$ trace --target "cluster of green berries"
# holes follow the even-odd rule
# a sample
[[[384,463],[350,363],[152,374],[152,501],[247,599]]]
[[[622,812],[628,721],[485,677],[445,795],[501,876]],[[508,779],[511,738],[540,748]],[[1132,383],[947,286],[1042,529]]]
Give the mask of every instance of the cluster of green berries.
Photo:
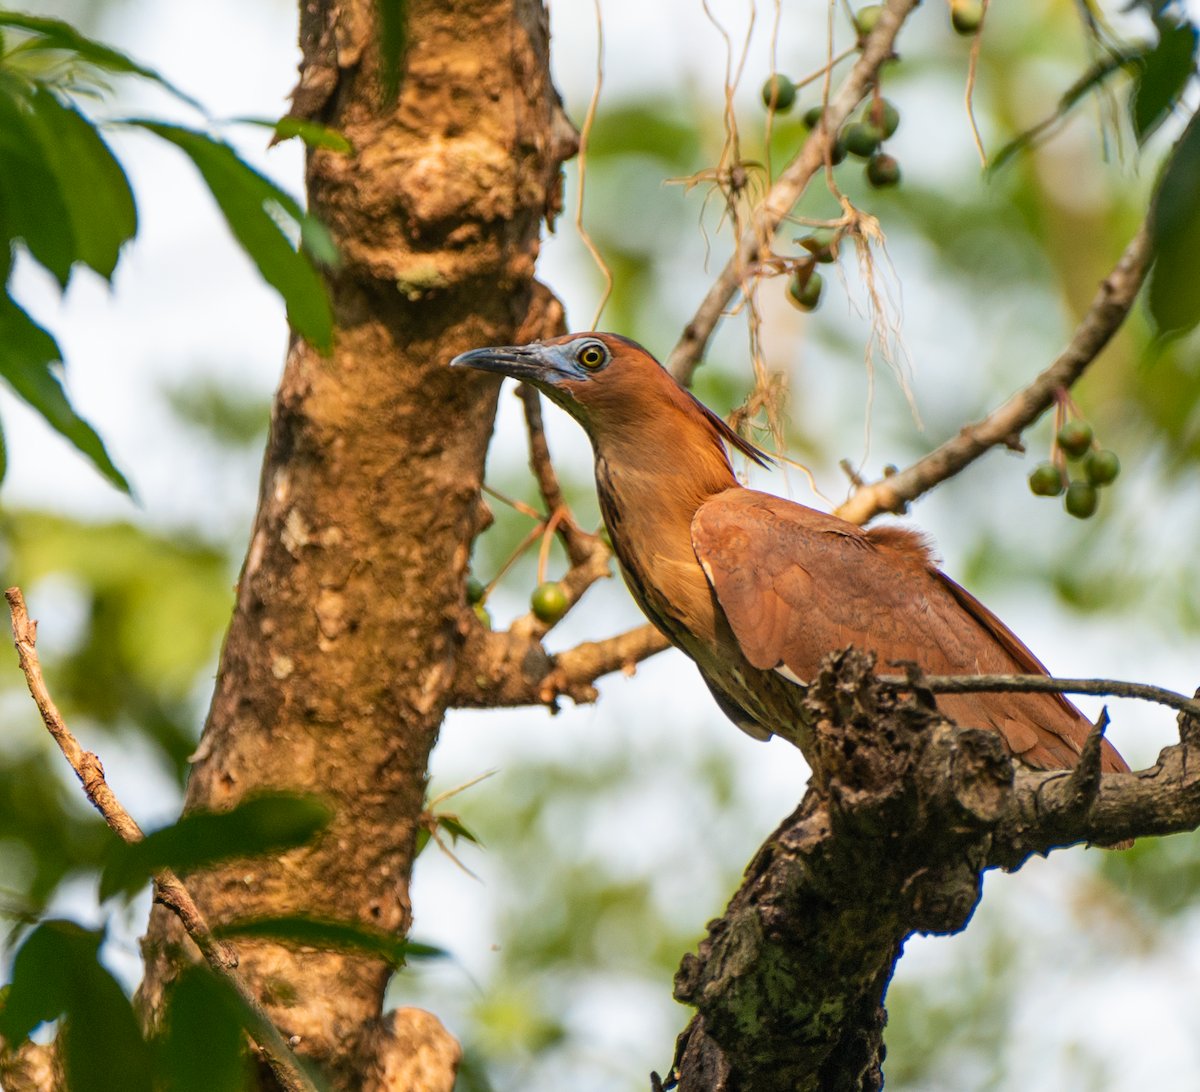
[[[1071,480],[1061,462],[1051,461],[1040,464],[1029,476],[1030,489],[1035,495],[1053,497],[1065,493],[1064,503],[1067,512],[1077,518],[1086,519],[1094,513],[1098,504],[1098,489],[1116,480],[1120,470],[1120,461],[1114,452],[1101,448],[1095,440],[1092,426],[1084,420],[1071,420],[1062,425],[1055,437],[1055,447],[1068,460],[1082,463],[1083,478]]]
[[[532,612],[539,620],[548,625],[556,624],[567,611],[569,604],[567,593],[560,581],[546,581],[538,585],[531,596],[530,604]],[[483,584],[474,576],[469,576],[466,583],[466,596],[468,604],[472,606],[476,615],[485,628],[491,629],[491,617],[484,604],[486,590]]]
[[[830,152],[831,164],[837,167],[849,154],[866,160],[865,176],[869,184],[876,188],[887,188],[897,185],[902,177],[897,159],[882,150],[881,145],[894,134],[900,123],[900,114],[894,105],[884,98],[876,97],[866,104],[859,119],[849,123],[843,128]],[[796,87],[787,77],[777,74],[766,81],[762,90],[763,104],[779,113],[790,110],[796,99]],[[803,122],[810,130],[821,124],[824,108],[818,104],[805,112]]]
[[[829,264],[836,260],[841,233],[826,229],[819,229],[798,241],[811,255],[797,264],[788,287],[788,300],[801,311],[810,312],[818,307],[823,293],[824,279],[814,266],[818,264]]]

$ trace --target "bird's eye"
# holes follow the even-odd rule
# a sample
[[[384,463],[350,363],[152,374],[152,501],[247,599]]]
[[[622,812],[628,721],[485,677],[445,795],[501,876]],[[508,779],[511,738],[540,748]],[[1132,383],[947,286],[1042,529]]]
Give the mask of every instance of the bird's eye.
[[[607,351],[600,343],[592,342],[584,346],[577,355],[578,362],[585,367],[591,369],[598,369],[607,361],[608,355]]]

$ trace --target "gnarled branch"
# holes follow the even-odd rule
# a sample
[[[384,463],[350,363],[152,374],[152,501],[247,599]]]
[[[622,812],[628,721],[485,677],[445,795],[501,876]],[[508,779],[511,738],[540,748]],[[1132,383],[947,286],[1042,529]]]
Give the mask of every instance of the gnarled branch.
[[[232,946],[216,938],[184,885],[171,869],[163,868],[154,875],[155,900],[173,910],[213,971],[235,989],[254,1017],[254,1025],[247,1029],[262,1051],[285,1092],[317,1092],[314,1085],[237,969],[238,957]],[[87,796],[110,827],[124,842],[133,843],[143,840],[142,831],[108,786],[100,761],[94,753],[84,750],[66,725],[47,688],[36,650],[36,621],[30,620],[21,590],[15,586],[4,593],[9,604],[16,649],[30,691],[45,724],[80,781]]]
[[[1031,855],[1082,842],[1111,846],[1133,838],[1195,829],[1200,823],[1200,764],[1190,752],[1200,744],[1200,716],[1180,714],[1180,744],[1164,749],[1155,767],[1135,773],[1098,774],[1101,721],[1091,735],[1075,771],[1034,771],[1008,757],[997,732],[956,726],[914,698],[902,699],[873,676],[873,658],[850,649],[827,656],[806,700],[814,725],[813,778],[800,806],[761,847],[723,917],[712,922],[697,954],[685,956],[676,977],[675,996],[698,1011],[679,1041],[669,1080],[684,1092],[825,1090],[875,1092],[882,1087],[883,994],[905,939],[914,932],[945,934],[963,929],[980,896],[982,873],[989,868],[1017,869]]]
[[[982,421],[964,427],[959,434],[903,471],[863,486],[834,514],[861,526],[883,512],[903,513],[908,503],[957,473],[996,445],[1010,445],[1053,404],[1055,392],[1073,385],[1122,325],[1139,291],[1150,265],[1151,241],[1144,221],[1111,274],[1103,281],[1089,309],[1068,346],[1049,367]]]

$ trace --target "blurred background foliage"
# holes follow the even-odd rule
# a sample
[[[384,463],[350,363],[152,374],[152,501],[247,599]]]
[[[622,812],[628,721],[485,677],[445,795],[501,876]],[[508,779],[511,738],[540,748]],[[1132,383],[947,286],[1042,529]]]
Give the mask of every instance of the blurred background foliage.
[[[644,1088],[650,1065],[664,1073],[686,1012],[668,1002],[672,972],[737,884],[741,869],[782,812],[763,809],[763,792],[735,757],[728,724],[672,738],[672,710],[625,709],[613,684],[605,692],[625,727],[574,733],[575,755],[515,755],[496,776],[445,803],[483,843],[449,847],[484,887],[429,844],[417,866],[416,933],[438,924],[421,895],[442,883],[453,909],[485,903],[496,950],[485,976],[458,962],[403,971],[392,983],[391,1001],[427,1005],[448,1022],[467,1048],[460,1089]],[[1124,121],[1102,133],[1105,103],[1087,105],[1057,138],[982,182],[962,108],[968,44],[951,33],[943,6],[931,4],[917,14],[883,88],[904,116],[892,145],[906,176],[895,191],[869,190],[855,159],[838,168],[837,181],[852,202],[879,217],[903,296],[907,336],[920,350],[914,384],[925,427],[920,432],[879,360],[866,476],[912,460],[994,405],[1051,360],[1138,225],[1161,157],[1181,128],[1171,121],[1139,156]],[[917,507],[916,520],[933,526],[955,574],[986,597],[1054,604],[1080,630],[1189,646],[1200,626],[1200,340],[1195,335],[1156,349],[1140,308],[1073,394],[1125,468],[1094,519],[1080,524],[1025,487],[1026,472],[1050,447],[1047,422],[1027,434],[1028,459],[995,454]],[[1153,966],[1200,922],[1200,837],[1182,834],[1114,854],[1072,852],[1030,867],[1027,889],[992,881],[972,928],[898,978],[889,995],[889,1089],[1130,1088],[1088,1044],[1064,1040],[1055,1059],[1026,1057],[1024,1023],[1053,978],[1046,954],[1081,974]],[[244,535],[165,530],[152,521],[92,523],[41,510],[0,511],[0,559],[6,584],[21,583],[42,626],[48,681],[68,720],[101,756],[132,755],[181,793],[199,731],[245,545]],[[679,182],[716,163],[724,139],[717,72],[709,85],[602,100],[589,147],[586,225],[615,274],[603,325],[666,355],[703,289],[707,231],[712,276],[728,252],[717,200]],[[13,660],[0,663],[0,911],[13,929],[94,878],[107,836],[41,731]],[[862,464],[866,325],[846,302],[863,291],[848,253],[819,313],[807,319],[786,308],[781,280],[762,289],[766,362],[789,382],[787,440],[831,497],[847,488],[838,460]],[[974,100],[984,139],[991,150],[1044,115],[1089,62],[1074,3],[992,5]],[[261,449],[268,415],[263,399],[201,368],[161,392],[177,429],[213,456]],[[726,322],[695,382],[698,395],[723,414],[742,404],[753,385],[742,325]],[[486,583],[495,577],[533,521],[495,500],[496,524],[476,542],[472,570]],[[554,640],[604,635],[638,619],[613,581]],[[549,424],[568,498],[586,527],[599,522],[586,457]],[[766,158],[758,87],[768,71],[764,51],[753,54],[738,103],[744,157]],[[488,601],[498,626],[524,610],[535,581],[535,548],[512,568]],[[493,448],[488,483],[505,494],[538,505],[519,444]],[[598,282],[564,217],[550,267],[593,299]],[[812,42],[781,38],[779,69],[798,78],[819,54],[823,7],[801,13]],[[804,136],[797,117],[820,98],[811,86],[774,126],[770,159],[777,170]],[[435,763],[434,787],[442,792],[484,771],[461,752]],[[828,217],[837,207],[818,178],[797,214]],[[113,9],[93,1],[43,12],[90,21]],[[636,1027],[607,1038],[600,1022],[619,1023],[623,1007]],[[578,122],[585,102],[567,86],[568,105]],[[462,717],[451,720],[446,736],[474,731]],[[454,917],[439,942],[455,951]],[[587,17],[555,6],[555,20]],[[566,567],[555,543],[551,575]],[[517,413],[506,392],[501,418]]]

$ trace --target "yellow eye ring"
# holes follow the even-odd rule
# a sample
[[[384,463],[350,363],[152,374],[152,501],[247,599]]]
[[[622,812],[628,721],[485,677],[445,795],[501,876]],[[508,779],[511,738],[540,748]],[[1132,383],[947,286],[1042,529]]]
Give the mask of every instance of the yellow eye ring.
[[[594,369],[599,367],[605,362],[606,354],[602,347],[592,344],[583,348],[578,355],[578,361],[585,367]]]

